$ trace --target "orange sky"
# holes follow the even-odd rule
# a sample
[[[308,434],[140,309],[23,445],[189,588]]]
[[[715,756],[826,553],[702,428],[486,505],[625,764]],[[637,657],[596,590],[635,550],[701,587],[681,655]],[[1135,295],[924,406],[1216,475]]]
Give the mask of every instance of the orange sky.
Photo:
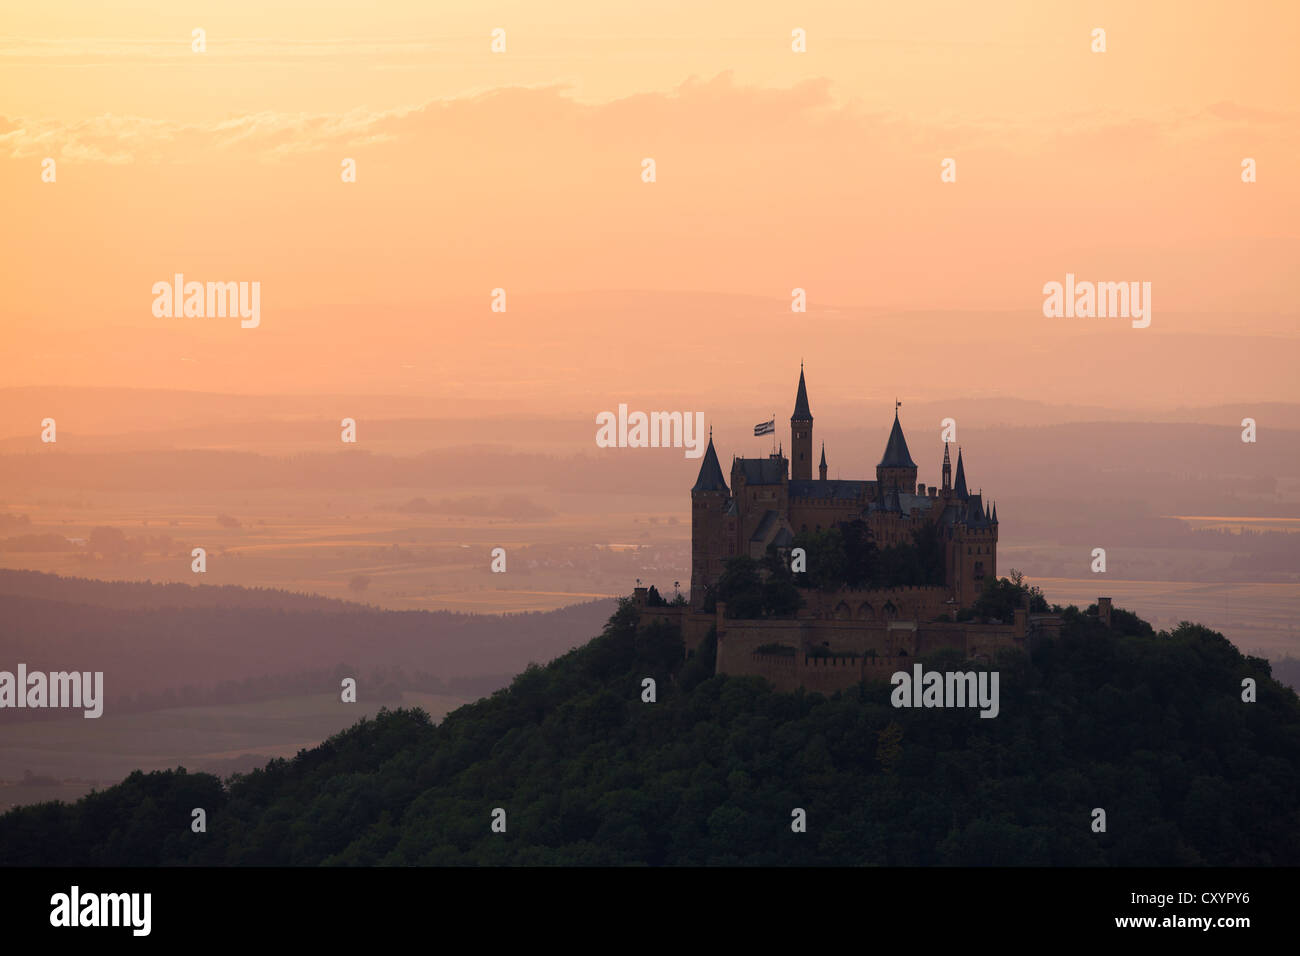
[[[1166,404],[1202,397],[1298,401],[1296,308],[1299,4],[921,2],[874,9],[860,3],[442,3],[225,3],[49,3],[0,13],[0,275],[6,288],[0,330],[0,383],[156,386],[233,391],[411,389],[442,397],[514,397],[535,412],[572,400],[587,355],[602,363],[599,388],[683,392],[696,383],[701,405],[754,375],[785,381],[798,357],[887,375],[881,335],[911,370],[953,360],[997,366],[1009,345],[1043,361],[1092,363],[1068,378],[1070,400],[1113,405],[1132,393],[1131,379],[1108,378],[1106,357],[1124,351],[1148,361],[1141,400]],[[1042,285],[1071,271],[1083,278],[1152,282],[1154,324],[1042,317]],[[241,330],[237,320],[154,318],[151,286],[179,271],[192,279],[261,282],[261,327]],[[1007,389],[1041,398],[1057,376],[1007,371]],[[913,394],[937,389],[894,373],[876,385]],[[796,285],[808,289],[809,313],[792,322],[788,297]],[[1220,364],[1256,354],[1260,368],[1224,378]],[[492,288],[507,288],[508,316],[488,311]],[[1240,182],[1241,158],[1257,159],[1258,183]],[[791,53],[790,31],[808,30],[808,53]],[[340,182],[342,158],[357,159],[358,182]],[[957,183],[940,183],[942,158],[957,160]],[[506,29],[507,52],[489,52],[492,28]],[[641,182],[641,158],[656,159],[658,182]],[[1107,53],[1090,52],[1092,28],[1106,29]],[[207,30],[207,53],[190,52],[193,28]],[[56,159],[57,183],[40,182],[43,158]],[[749,297],[719,310],[715,294]],[[909,338],[909,313],[929,316]],[[1230,355],[1242,338],[1258,348]],[[1064,349],[1062,335],[1089,339]]]

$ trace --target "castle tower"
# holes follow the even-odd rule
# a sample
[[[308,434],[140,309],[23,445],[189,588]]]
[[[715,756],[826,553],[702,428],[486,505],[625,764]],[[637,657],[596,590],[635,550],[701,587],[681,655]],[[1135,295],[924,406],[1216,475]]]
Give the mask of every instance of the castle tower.
[[[900,403],[896,403],[896,414],[884,455],[876,469],[878,485],[885,491],[897,491],[909,494],[915,494],[918,468],[911,458],[899,419],[897,410]]]
[[[810,411],[802,362],[794,412],[790,420],[792,437],[791,476],[792,480],[811,480],[812,468],[811,454],[812,444],[813,417]]]
[[[819,468],[819,479],[823,481],[827,480],[827,474],[828,468],[825,454],[824,441],[823,443]]]
[[[697,479],[691,490],[692,506],[692,553],[690,603],[697,608],[703,605],[707,588],[720,578],[723,568],[724,516],[731,496],[720,466],[710,430],[710,439]]]
[[[952,487],[952,469],[949,452],[949,443],[945,441],[944,454],[942,468],[942,490],[946,492],[951,491]]]
[[[954,596],[962,607],[970,607],[978,597],[986,583],[997,578],[997,557],[998,525],[995,507],[983,501],[982,493],[969,494],[962,453],[959,449],[955,495],[960,496],[962,504],[954,504],[958,511],[950,544],[951,549],[947,563],[949,575],[948,580]]]

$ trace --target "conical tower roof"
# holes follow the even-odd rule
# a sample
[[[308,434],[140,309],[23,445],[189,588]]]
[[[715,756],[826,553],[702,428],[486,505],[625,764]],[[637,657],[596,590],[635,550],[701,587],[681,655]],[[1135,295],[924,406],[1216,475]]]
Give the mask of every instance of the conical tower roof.
[[[803,368],[802,362],[795,406],[791,421],[812,421],[813,417],[810,410]]]
[[[700,468],[696,483],[692,488],[692,492],[707,491],[729,491],[717,456],[710,431],[709,443]]]
[[[969,495],[965,474],[962,453],[959,447],[959,453],[956,472],[956,476],[954,484],[954,493],[956,496],[965,497]]]
[[[880,463],[880,467],[901,467],[916,468],[915,464],[911,458],[903,433],[896,408],[895,420],[893,424],[884,455]]]

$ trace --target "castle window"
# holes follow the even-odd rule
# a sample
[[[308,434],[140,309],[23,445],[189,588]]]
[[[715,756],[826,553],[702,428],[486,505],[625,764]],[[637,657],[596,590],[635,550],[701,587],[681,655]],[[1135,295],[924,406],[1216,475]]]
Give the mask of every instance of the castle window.
[[[972,552],[971,548],[972,547],[968,546],[968,550],[967,552],[969,556]]]

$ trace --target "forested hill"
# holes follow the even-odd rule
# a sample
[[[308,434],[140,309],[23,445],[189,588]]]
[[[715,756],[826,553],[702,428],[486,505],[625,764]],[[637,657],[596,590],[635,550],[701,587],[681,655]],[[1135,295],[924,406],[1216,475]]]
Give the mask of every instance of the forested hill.
[[[975,709],[894,709],[888,684],[869,685],[834,696],[775,693],[759,679],[714,677],[710,647],[684,664],[677,632],[658,627],[636,630],[636,610],[624,603],[598,638],[542,668],[530,667],[507,689],[454,712],[436,727],[419,711],[384,712],[308,751],[223,785],[212,776],[179,772],[140,774],[74,804],[21,807],[0,818],[2,861],[12,865],[175,864],[904,864],[1259,865],[1300,863],[1300,700],[1269,677],[1267,661],[1244,657],[1221,635],[1194,624],[1156,635],[1133,615],[1117,616],[1127,633],[1103,630],[1093,618],[1068,608],[1061,638],[1000,659],[1000,714],[983,720]],[[207,810],[207,833],[191,833],[191,810]],[[1258,680],[1258,702],[1241,701],[1244,677]],[[658,681],[658,701],[642,702],[642,679]],[[807,832],[791,832],[793,809],[806,810]],[[1092,832],[1093,808],[1106,810],[1106,832]],[[491,831],[494,808],[505,810],[506,833]],[[961,661],[931,658],[930,669],[957,669]]]
[[[408,673],[427,672],[445,680],[493,678],[489,686],[500,687],[531,660],[546,660],[571,648],[610,616],[615,599],[594,600],[552,611],[497,615],[418,610],[390,610],[270,589],[143,582],[104,582],[30,572],[0,570],[0,634],[9,671],[22,661],[32,671],[57,671],[76,661],[77,669],[104,672],[107,712],[140,711],[142,700],[172,698],[171,707],[191,699],[186,689],[206,692],[221,684],[345,667],[345,674],[403,667]],[[7,720],[59,717],[55,710],[5,711]]]
[[[214,585],[139,581],[109,581],[65,576],[29,570],[0,569],[0,595],[22,597],[121,609],[154,608],[220,608],[268,609],[286,611],[378,612],[379,609],[362,604],[310,594],[269,588],[251,588],[234,585]]]

